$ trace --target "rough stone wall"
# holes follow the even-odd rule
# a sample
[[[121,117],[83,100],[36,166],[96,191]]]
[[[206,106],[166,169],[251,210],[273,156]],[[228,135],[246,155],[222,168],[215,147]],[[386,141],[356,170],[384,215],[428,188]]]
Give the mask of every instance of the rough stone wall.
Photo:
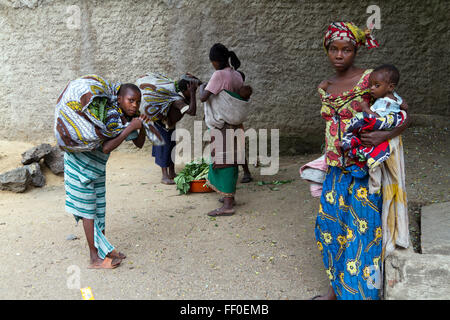
[[[114,81],[134,82],[137,77],[149,71],[158,71],[174,78],[187,71],[207,81],[214,70],[208,60],[209,47],[216,42],[221,42],[236,52],[242,63],[241,69],[254,89],[252,112],[246,128],[280,128],[280,145],[283,151],[302,152],[319,148],[323,141],[323,122],[319,115],[320,103],[316,88],[320,81],[333,74],[321,44],[324,32],[331,21],[350,20],[364,28],[371,13],[365,12],[369,5],[376,4],[381,10],[381,28],[375,34],[382,47],[370,51],[363,49],[359,50],[356,64],[362,67],[374,67],[382,63],[393,63],[400,69],[401,77],[398,91],[408,102],[417,120],[433,117],[448,117],[450,89],[447,78],[450,70],[448,20],[450,9],[450,2],[443,0],[420,1],[398,0],[359,1],[229,0],[100,1],[26,0],[0,0],[0,139],[39,141],[53,141],[53,117],[55,101],[69,80],[88,73],[96,73]],[[193,120],[203,120],[202,106],[196,118],[184,118],[178,127],[192,128]],[[81,22],[77,28],[77,13]]]

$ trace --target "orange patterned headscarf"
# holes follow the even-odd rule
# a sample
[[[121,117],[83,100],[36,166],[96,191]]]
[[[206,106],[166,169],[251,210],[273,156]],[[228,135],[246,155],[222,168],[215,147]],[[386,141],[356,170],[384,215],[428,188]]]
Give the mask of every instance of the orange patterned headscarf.
[[[326,51],[329,44],[333,41],[338,40],[342,40],[349,41],[357,47],[363,46],[363,45],[370,49],[378,47],[378,43],[373,36],[369,30],[364,31],[360,29],[354,24],[351,22],[334,22],[329,25],[323,41],[323,45]]]

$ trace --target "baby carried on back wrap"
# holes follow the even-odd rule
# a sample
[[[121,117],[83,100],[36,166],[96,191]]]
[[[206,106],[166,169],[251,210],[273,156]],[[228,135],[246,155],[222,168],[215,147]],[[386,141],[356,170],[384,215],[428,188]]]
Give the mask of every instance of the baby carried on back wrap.
[[[219,94],[210,96],[208,100],[204,102],[205,123],[211,130],[212,128],[221,129],[224,125],[226,123],[233,125],[240,125],[247,120],[249,104],[250,102],[242,99],[235,93],[224,90],[222,90]]]
[[[242,128],[242,123],[247,120],[248,115],[249,101],[241,99],[237,94],[223,89],[219,94],[210,96],[208,100],[204,102],[204,108],[205,122],[208,128],[212,129],[211,134],[212,161],[215,169],[223,166],[241,164],[245,163],[245,137],[243,134],[243,130],[234,137],[229,136],[226,131],[231,130],[235,131]],[[222,139],[217,139],[219,135]]]
[[[125,116],[117,103],[117,94],[120,88],[120,83],[111,83],[96,75],[88,75],[74,80],[70,81],[59,97],[57,103],[55,110],[55,118],[54,131],[59,147],[65,151],[72,152],[82,152],[95,150],[100,147],[105,140],[118,136],[130,123],[125,121]],[[163,141],[158,132],[151,124],[143,123],[147,133],[148,138],[155,144],[161,144]]]

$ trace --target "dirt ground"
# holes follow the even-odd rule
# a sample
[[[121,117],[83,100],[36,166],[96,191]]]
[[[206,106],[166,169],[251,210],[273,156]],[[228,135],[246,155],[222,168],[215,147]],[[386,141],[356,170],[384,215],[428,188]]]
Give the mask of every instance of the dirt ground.
[[[54,175],[43,165],[47,183],[41,188],[30,187],[24,194],[0,191],[0,253],[2,260],[0,267],[0,299],[82,299],[79,288],[90,287],[96,300],[117,299],[266,299],[281,300],[308,299],[327,290],[328,282],[314,238],[313,231],[319,199],[311,197],[308,184],[299,177],[299,166],[320,156],[316,154],[280,158],[280,172],[274,176],[259,176],[259,168],[250,167],[255,181],[247,184],[238,183],[236,215],[227,217],[209,218],[205,213],[219,206],[218,195],[214,193],[179,195],[174,186],[160,185],[160,169],[155,165],[148,149],[135,151],[121,150],[112,153],[107,169],[107,213],[106,234],[111,243],[127,255],[121,266],[113,270],[88,270],[88,249],[81,223],[77,226],[73,217],[64,211],[64,193],[63,177]],[[407,188],[411,217],[411,235],[416,244],[420,236],[420,206],[434,202],[449,201],[449,131],[426,128],[410,128],[404,138],[407,175]],[[0,173],[20,166],[20,154],[36,144],[0,140]],[[290,183],[280,185],[275,189],[270,185],[258,185],[258,181],[288,180],[295,179]],[[67,240],[68,235],[75,235],[79,239]]]

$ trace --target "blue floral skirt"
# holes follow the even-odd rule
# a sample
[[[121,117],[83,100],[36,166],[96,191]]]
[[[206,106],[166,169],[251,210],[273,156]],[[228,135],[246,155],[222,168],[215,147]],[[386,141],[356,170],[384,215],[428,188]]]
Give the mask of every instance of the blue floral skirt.
[[[316,221],[315,232],[318,247],[323,256],[323,260],[327,274],[338,299],[353,300],[378,299],[382,281],[381,271],[382,235],[382,223],[381,219],[382,193],[369,194],[368,182],[369,178],[367,172],[354,165],[344,169],[337,167],[329,166],[322,192],[318,216]]]

